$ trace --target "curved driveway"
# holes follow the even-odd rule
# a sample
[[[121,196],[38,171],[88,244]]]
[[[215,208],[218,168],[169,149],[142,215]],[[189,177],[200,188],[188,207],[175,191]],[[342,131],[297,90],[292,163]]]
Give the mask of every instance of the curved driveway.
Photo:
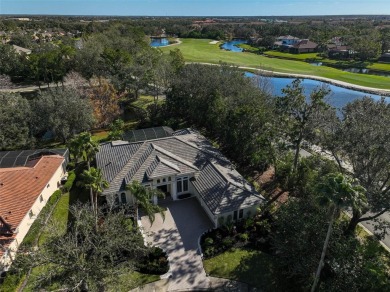
[[[211,222],[195,197],[183,200],[171,201],[161,205],[168,208],[165,214],[165,221],[163,221],[160,215],[156,215],[156,219],[152,226],[146,216],[141,217],[141,221],[146,235],[147,241],[160,247],[167,252],[170,265],[170,269],[168,273],[170,277],[168,291],[177,291],[199,289],[206,289],[210,287],[210,282],[204,271],[201,257],[198,251],[198,237],[205,231],[213,227]]]

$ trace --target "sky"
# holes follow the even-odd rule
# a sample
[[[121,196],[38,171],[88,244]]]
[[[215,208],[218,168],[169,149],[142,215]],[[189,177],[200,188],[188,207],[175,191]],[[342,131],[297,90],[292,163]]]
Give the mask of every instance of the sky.
[[[44,14],[67,15],[118,15],[125,16],[276,16],[321,15],[346,15],[371,14],[390,15],[390,0],[273,0],[161,0],[0,0],[0,14]]]

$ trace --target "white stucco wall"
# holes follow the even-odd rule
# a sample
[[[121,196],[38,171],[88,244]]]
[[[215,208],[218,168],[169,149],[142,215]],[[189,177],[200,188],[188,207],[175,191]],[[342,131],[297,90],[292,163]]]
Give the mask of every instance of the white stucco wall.
[[[14,241],[9,245],[8,249],[8,253],[5,253],[0,261],[8,268],[15,256],[17,250],[29,230],[31,226],[38,216],[42,209],[46,204],[48,200],[51,196],[58,188],[61,184],[61,179],[64,175],[63,165],[60,165],[49,181],[45,186],[30,209],[24,217],[19,225],[17,229],[17,234]],[[32,209],[33,215],[30,219],[29,212]],[[40,200],[40,196],[42,196],[43,200]]]

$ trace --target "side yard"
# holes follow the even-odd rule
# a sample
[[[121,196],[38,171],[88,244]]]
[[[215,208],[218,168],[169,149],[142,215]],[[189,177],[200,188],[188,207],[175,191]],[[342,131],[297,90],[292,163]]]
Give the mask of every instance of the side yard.
[[[70,191],[63,193],[60,191],[56,191],[42,210],[38,218],[31,227],[22,244],[22,247],[30,247],[43,245],[48,239],[50,235],[46,226],[49,221],[55,224],[56,231],[60,234],[65,234],[72,219],[68,208],[78,202],[88,202],[89,198],[89,192],[81,188],[74,184]],[[37,277],[39,277],[41,271],[50,268],[41,266],[35,268],[30,271],[23,269],[23,261],[17,261],[13,267],[17,265],[18,269],[10,272],[5,279],[4,283],[0,285],[0,292],[18,291],[20,288],[24,291],[36,291],[34,284]],[[129,270],[122,270],[120,276],[113,281],[108,276],[107,281],[107,291],[127,291],[137,287],[160,279],[160,275],[145,274]],[[54,282],[50,289],[61,289]]]

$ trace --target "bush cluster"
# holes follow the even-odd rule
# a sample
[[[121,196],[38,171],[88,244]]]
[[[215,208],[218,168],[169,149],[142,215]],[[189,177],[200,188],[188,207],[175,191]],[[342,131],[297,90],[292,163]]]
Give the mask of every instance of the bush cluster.
[[[68,178],[66,182],[62,188],[62,189],[64,193],[69,192],[72,187],[74,182],[76,178],[76,175],[74,171],[70,171],[68,175]]]
[[[153,247],[150,253],[142,259],[136,263],[136,269],[140,272],[146,274],[154,274],[161,275],[167,273],[169,269],[169,264],[166,253],[160,248],[158,247]]]
[[[209,258],[213,257],[230,249],[238,247],[249,247],[267,252],[269,252],[269,235],[271,231],[269,227],[269,219],[249,218],[236,222],[228,223],[216,229],[214,229],[204,234],[201,239],[201,245],[204,257]]]

